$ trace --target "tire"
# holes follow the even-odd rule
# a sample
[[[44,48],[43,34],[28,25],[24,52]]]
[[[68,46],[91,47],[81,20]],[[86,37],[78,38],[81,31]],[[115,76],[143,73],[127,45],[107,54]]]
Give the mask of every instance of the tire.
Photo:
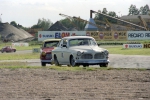
[[[54,64],[57,66],[61,66],[58,61],[56,56],[54,56]]]
[[[103,63],[99,65],[101,66],[99,67],[108,67],[108,63]]]
[[[13,51],[16,52],[16,50]]]
[[[45,62],[41,62],[41,66],[46,66],[46,63]]]
[[[70,67],[72,66],[68,65],[66,66]]]
[[[77,66],[77,63],[76,65],[73,55],[70,59],[70,65],[73,67]]]
[[[87,64],[83,64],[83,67],[89,67],[89,65]]]

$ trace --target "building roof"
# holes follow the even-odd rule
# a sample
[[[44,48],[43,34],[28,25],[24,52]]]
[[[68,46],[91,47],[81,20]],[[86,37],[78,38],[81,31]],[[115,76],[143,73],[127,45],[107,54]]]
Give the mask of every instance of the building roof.
[[[49,31],[66,31],[68,29],[66,27],[62,25],[58,20],[57,22],[52,25],[48,30]]]
[[[98,29],[96,26],[92,25],[89,23],[87,23],[85,27],[85,31],[90,31],[88,30],[93,31],[97,31]],[[90,17],[89,22],[90,22],[96,25],[95,21],[91,18]]]
[[[132,22],[137,23],[141,22],[141,20],[137,17],[140,16],[141,16],[142,20],[143,18],[145,22],[150,22],[150,15],[132,15],[128,16],[124,16],[120,17],[120,19]]]
[[[127,16],[123,16],[119,18],[122,19],[127,20],[132,19],[138,19],[138,16],[140,16],[144,19],[150,19],[150,15],[131,15]]]

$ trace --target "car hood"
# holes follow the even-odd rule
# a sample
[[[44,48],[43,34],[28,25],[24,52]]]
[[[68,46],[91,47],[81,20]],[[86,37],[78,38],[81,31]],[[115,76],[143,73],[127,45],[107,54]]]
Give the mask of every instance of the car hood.
[[[54,48],[55,47],[45,47],[47,48],[43,48],[42,51],[43,52],[47,52],[45,53],[50,52],[54,49]]]
[[[84,52],[101,52],[105,50],[106,50],[106,49],[98,47],[99,46],[73,46],[75,47],[70,47],[71,50],[74,50]]]

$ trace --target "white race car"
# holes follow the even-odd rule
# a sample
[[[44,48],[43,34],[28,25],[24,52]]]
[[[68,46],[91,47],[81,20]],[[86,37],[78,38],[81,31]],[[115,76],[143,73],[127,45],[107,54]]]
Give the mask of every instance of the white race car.
[[[105,48],[100,48],[97,44],[94,38],[89,36],[68,36],[70,37],[65,37],[61,39],[61,40],[57,46],[53,51],[52,49],[52,59],[55,65],[59,66],[61,65],[76,66],[83,65],[83,67],[85,67],[91,65],[99,65],[101,67],[107,67],[109,62],[109,54],[108,50],[104,49]]]

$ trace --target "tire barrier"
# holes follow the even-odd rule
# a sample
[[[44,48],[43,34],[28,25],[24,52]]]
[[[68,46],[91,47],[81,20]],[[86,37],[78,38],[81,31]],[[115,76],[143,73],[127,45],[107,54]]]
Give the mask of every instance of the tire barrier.
[[[136,42],[130,41],[132,42],[104,42],[106,43],[101,42],[101,43],[99,42],[96,44],[101,45],[117,45],[130,44],[142,44],[140,42]]]
[[[39,53],[40,52],[40,48],[33,48],[32,51],[34,53]]]

